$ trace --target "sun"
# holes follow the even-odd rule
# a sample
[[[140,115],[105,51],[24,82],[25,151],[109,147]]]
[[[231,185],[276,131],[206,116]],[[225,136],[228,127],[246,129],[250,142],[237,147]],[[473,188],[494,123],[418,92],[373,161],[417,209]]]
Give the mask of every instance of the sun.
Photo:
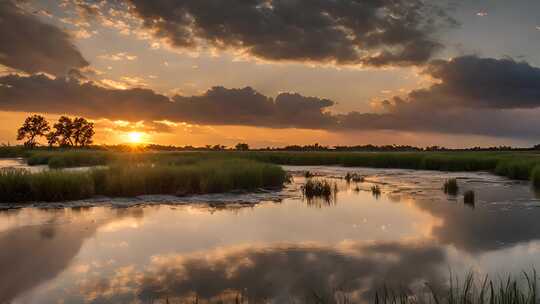
[[[137,144],[142,143],[144,136],[145,135],[141,132],[129,132],[127,135],[128,140],[130,143]]]

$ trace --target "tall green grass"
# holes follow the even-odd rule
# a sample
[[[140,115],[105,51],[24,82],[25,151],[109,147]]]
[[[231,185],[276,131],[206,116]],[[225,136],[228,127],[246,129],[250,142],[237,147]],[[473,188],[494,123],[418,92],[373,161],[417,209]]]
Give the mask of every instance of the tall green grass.
[[[451,277],[449,287],[442,291],[434,290],[428,283],[426,292],[413,292],[406,290],[395,290],[383,288],[374,295],[373,303],[382,304],[414,304],[418,303],[449,304],[534,304],[539,303],[537,288],[537,275],[535,270],[530,273],[523,272],[522,280],[509,276],[505,279],[500,279],[495,281],[486,276],[480,281],[476,280],[474,274],[470,273],[461,284]]]
[[[31,152],[27,159],[27,163],[32,166],[35,165],[47,165],[52,168],[64,168],[71,167],[92,166],[105,165],[116,159],[117,155],[116,153],[100,151],[84,150],[78,151],[74,150],[72,151],[57,152],[47,151],[43,151]]]
[[[443,190],[445,194],[454,195],[454,196],[458,194],[459,187],[458,186],[457,180],[456,178],[453,178],[446,180],[443,186]]]
[[[46,164],[56,168],[82,166],[105,165],[117,162],[144,162],[174,165],[190,165],[204,160],[235,159],[248,159],[268,163],[287,165],[339,165],[349,167],[353,166],[426,170],[453,171],[487,171],[514,179],[531,180],[536,184],[540,185],[540,180],[536,183],[533,179],[533,170],[536,166],[540,166],[540,154],[529,152],[372,152],[290,152],[252,151],[190,152],[139,152],[135,153],[121,152],[109,152],[100,150],[68,151],[47,151],[40,150],[27,152],[28,163],[32,165],[37,164]]]
[[[106,168],[95,169],[87,171],[64,171],[54,170],[37,173],[32,173],[22,170],[0,170],[0,202],[56,201],[71,200],[89,198],[96,195],[104,195],[113,197],[124,196],[133,196],[147,194],[161,194],[182,195],[225,192],[233,190],[254,190],[260,188],[269,188],[282,186],[286,179],[286,172],[278,166],[246,160],[210,160],[191,165],[177,166],[144,164],[146,163],[119,164]]]

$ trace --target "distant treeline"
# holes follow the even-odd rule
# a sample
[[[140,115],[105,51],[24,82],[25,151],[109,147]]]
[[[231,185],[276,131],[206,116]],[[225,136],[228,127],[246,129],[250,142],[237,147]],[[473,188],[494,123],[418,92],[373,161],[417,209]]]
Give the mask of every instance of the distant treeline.
[[[370,144],[364,145],[342,146],[325,146],[317,144],[309,145],[293,145],[281,147],[250,148],[248,144],[244,143],[240,143],[231,148],[224,145],[216,145],[194,146],[190,145],[182,146],[153,144],[139,145],[129,145],[125,144],[113,145],[88,145],[83,148],[94,150],[103,150],[123,152],[141,151],[139,152],[156,151],[170,152],[179,151],[229,151],[233,150],[246,151],[293,151],[298,152],[302,151],[337,152],[434,152],[440,151],[442,152],[463,151],[540,151],[540,144],[532,147],[519,147],[505,146],[483,147],[457,148],[450,148],[439,146],[418,147],[407,145],[374,145]],[[20,146],[12,146],[4,144],[0,144],[0,148],[5,147],[16,148]],[[36,149],[49,149],[43,147]],[[62,148],[69,148],[67,145]]]
[[[195,146],[188,145],[184,146],[164,145],[151,144],[135,147],[128,145],[114,145],[98,146],[99,148],[104,149],[120,151],[138,149],[145,151],[223,151],[227,150],[256,151],[301,151],[356,152],[418,152],[425,151],[429,152],[442,151],[446,152],[457,151],[529,151],[540,150],[540,144],[535,146],[526,148],[520,147],[503,146],[489,147],[479,147],[463,148],[457,149],[438,146],[418,147],[407,145],[383,145],[379,146],[370,144],[365,145],[343,146],[325,146],[317,144],[309,145],[293,145],[281,147],[250,148],[248,144],[241,143],[233,147],[228,147],[224,145],[217,145]]]

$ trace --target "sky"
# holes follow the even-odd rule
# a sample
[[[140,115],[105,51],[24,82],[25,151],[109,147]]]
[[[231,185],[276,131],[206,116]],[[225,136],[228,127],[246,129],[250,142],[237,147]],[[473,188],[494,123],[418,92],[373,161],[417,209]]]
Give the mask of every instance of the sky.
[[[325,145],[402,144],[420,146],[436,145],[454,147],[509,145],[528,146],[540,143],[540,1],[469,0],[433,1],[411,0],[187,0],[0,0],[0,143],[16,144],[16,130],[29,114],[42,114],[52,122],[62,115],[86,117],[96,123],[95,143],[113,144],[137,141],[169,145],[233,145],[242,141],[258,147],[319,143]]]

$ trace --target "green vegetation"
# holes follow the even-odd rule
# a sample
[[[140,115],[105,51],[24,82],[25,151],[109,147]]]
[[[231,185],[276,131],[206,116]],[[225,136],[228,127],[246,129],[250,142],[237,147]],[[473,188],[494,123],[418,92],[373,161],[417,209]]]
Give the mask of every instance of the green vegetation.
[[[474,205],[475,203],[475,192],[471,190],[469,190],[464,193],[464,203],[470,205]]]
[[[255,190],[259,188],[270,188],[282,186],[286,179],[286,173],[278,166],[246,160],[234,160],[209,160],[190,165],[177,166],[145,163],[119,163],[106,168],[101,168],[85,171],[62,171],[54,170],[37,173],[32,173],[22,170],[0,170],[0,202],[57,201],[81,199],[89,198],[96,195],[104,195],[113,197],[149,194],[160,194],[183,195],[226,192],[233,190]]]
[[[374,196],[379,197],[381,194],[381,190],[379,186],[380,185],[374,185],[371,187],[371,191]]]
[[[458,187],[457,179],[453,178],[446,180],[443,186],[443,190],[445,194],[457,196],[459,188]]]
[[[345,176],[345,181],[346,179],[347,183],[354,182],[358,183],[360,182],[364,182],[364,177],[356,173],[352,173],[348,172],[347,173]]]
[[[117,154],[115,153],[100,151],[78,150],[70,150],[63,152],[53,152],[43,151],[32,153],[30,155],[27,159],[27,163],[32,166],[37,165],[48,165],[52,168],[64,168],[73,167],[92,166],[107,165],[116,159]]]
[[[430,284],[427,284],[428,291],[414,293],[410,291],[398,291],[385,288],[375,294],[374,303],[383,304],[395,304],[399,303],[404,304],[429,303],[440,304],[509,304],[534,304],[538,303],[537,285],[537,279],[536,270],[531,273],[524,272],[522,281],[509,276],[505,280],[501,279],[494,281],[487,276],[481,281],[477,281],[472,273],[467,276],[462,285],[450,278],[450,287],[443,291],[437,291],[432,288]]]
[[[296,152],[268,151],[170,152],[116,152],[101,150],[65,150],[57,149],[47,150],[43,149],[27,150],[22,150],[18,147],[0,147],[0,156],[19,156],[28,158],[29,164],[47,164],[57,167],[66,167],[96,165],[106,165],[110,163],[136,160],[140,161],[167,164],[192,164],[203,160],[239,158],[284,165],[339,165],[349,167],[354,166],[426,170],[455,171],[487,171],[514,179],[532,180],[535,185],[540,185],[540,173],[534,173],[533,169],[540,165],[540,154],[528,151],[496,152]]]
[[[336,183],[332,184],[326,180],[308,179],[306,183],[301,187],[302,192],[305,198],[309,200],[316,198],[322,198],[327,201],[331,201],[333,196],[334,197],[338,191]]]

